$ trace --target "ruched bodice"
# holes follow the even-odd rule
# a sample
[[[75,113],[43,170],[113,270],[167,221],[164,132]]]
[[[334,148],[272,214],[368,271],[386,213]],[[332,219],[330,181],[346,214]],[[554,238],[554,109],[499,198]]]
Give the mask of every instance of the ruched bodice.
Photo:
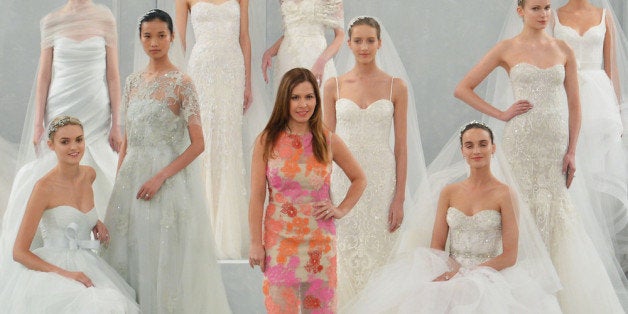
[[[41,219],[40,228],[45,247],[50,248],[60,248],[69,249],[83,248],[88,249],[97,247],[98,244],[91,241],[90,236],[92,230],[98,220],[97,212],[93,209],[87,212],[83,212],[71,206],[63,205],[46,210],[43,214]]]
[[[502,253],[502,234],[501,213],[495,210],[483,210],[471,216],[470,217],[454,207],[450,207],[447,212],[447,221],[449,228],[450,253],[453,258],[463,266],[467,267],[477,265],[497,256]]]
[[[582,36],[575,30],[568,26],[562,25],[556,14],[554,20],[555,20],[554,35],[556,38],[564,40],[573,50],[576,56],[579,70],[602,70],[604,61],[603,54],[603,46],[606,33],[605,15],[606,11],[604,10],[599,24],[588,29]]]
[[[91,143],[107,135],[110,127],[110,110],[108,89],[105,81],[106,65],[106,56],[105,41],[103,37],[95,36],[81,41],[77,41],[66,37],[59,37],[54,40],[53,55],[53,73],[46,106],[46,125],[55,117],[61,114],[75,116],[83,122],[86,141]]]

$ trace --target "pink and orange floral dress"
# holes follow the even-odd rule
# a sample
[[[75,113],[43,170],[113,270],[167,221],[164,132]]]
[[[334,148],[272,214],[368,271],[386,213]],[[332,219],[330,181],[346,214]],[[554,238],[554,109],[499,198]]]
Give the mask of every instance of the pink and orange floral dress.
[[[312,133],[299,136],[283,132],[280,136],[274,149],[274,154],[267,163],[266,174],[269,191],[269,203],[266,209],[264,225],[264,245],[266,252],[266,267],[263,288],[266,307],[269,313],[336,313],[336,232],[333,219],[323,220],[316,220],[312,214],[313,203],[330,199],[329,189],[330,185],[331,163],[325,164],[318,161],[313,153],[312,144]]]

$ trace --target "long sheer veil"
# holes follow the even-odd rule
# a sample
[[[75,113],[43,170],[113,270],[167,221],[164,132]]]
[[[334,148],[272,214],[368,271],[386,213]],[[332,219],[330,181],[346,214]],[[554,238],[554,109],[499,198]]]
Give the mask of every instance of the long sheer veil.
[[[592,240],[604,265],[616,291],[623,303],[624,307],[628,306],[628,293],[626,289],[628,283],[620,265],[615,256],[613,236],[606,227],[606,220],[601,210],[591,207],[592,202],[584,182],[575,179],[569,190],[573,205],[582,219],[586,232]],[[506,72],[502,70],[495,70],[489,77],[486,92],[484,99],[500,110],[505,110],[515,101],[510,80]],[[499,37],[499,41],[511,38],[521,32],[523,25],[521,18],[516,11],[517,5],[516,1],[512,0],[512,6],[506,19]],[[493,130],[496,136],[496,142],[500,144],[505,123],[483,114],[483,119]],[[590,0],[590,2],[607,8],[611,10],[610,4],[605,0]],[[552,2],[552,7],[556,8],[558,3],[564,3],[566,0],[557,0]],[[607,4],[602,6],[601,1]],[[624,64],[628,59],[623,59]]]
[[[406,199],[404,205],[404,222],[400,230],[399,242],[403,242],[407,241],[406,237],[408,221],[414,221],[418,213],[415,209],[418,199],[419,186],[426,177],[426,171],[425,162],[418,121],[416,98],[407,72],[391,38],[384,25],[376,18],[380,24],[382,45],[376,56],[376,62],[379,68],[393,77],[399,78],[405,81],[408,89],[407,120],[407,166]],[[339,73],[346,73],[354,67],[355,59],[353,54],[345,43],[338,53],[336,59],[336,65]],[[394,128],[390,139],[391,147],[394,146]]]

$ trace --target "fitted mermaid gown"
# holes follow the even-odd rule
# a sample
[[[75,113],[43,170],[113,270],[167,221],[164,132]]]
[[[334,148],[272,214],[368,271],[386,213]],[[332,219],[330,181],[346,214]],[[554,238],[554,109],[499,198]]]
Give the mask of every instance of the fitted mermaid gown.
[[[248,225],[246,224],[248,205],[245,181],[245,171],[243,153],[243,106],[245,82],[244,57],[239,43],[240,29],[240,6],[237,0],[229,0],[219,5],[201,1],[191,7],[191,19],[196,39],[188,65],[189,73],[194,81],[198,94],[204,128],[205,150],[203,154],[203,173],[205,178],[206,192],[209,203],[209,215],[216,242],[216,251],[219,259],[240,259],[248,253]]]
[[[567,150],[568,138],[567,100],[564,87],[565,70],[562,64],[543,69],[527,63],[520,63],[511,68],[510,77],[515,99],[526,99],[534,105],[533,109],[510,120],[504,127],[502,148],[520,190],[521,199],[528,205],[543,239],[546,245],[563,287],[557,294],[562,310],[567,313],[623,313],[618,297],[597,251],[585,229],[580,214],[572,205],[565,183],[565,177],[562,173],[563,157]]]

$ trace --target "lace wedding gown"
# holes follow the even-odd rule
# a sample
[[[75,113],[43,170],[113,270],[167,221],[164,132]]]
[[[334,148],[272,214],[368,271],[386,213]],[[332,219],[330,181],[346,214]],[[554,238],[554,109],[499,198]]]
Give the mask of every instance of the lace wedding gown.
[[[192,82],[179,71],[172,71],[147,81],[142,73],[132,74],[127,80],[123,102],[126,113],[126,123],[127,149],[114,186],[105,222],[110,231],[111,241],[108,249],[103,252],[104,258],[135,288],[142,313],[230,313],[219,269],[214,254],[214,244],[208,220],[202,181],[198,165],[194,162],[165,181],[157,193],[148,201],[135,198],[139,188],[149,179],[179,156],[189,144],[187,125],[200,123],[198,103]]]
[[[283,19],[283,40],[278,51],[273,73],[274,80],[273,97],[277,92],[281,79],[286,72],[293,68],[302,67],[310,69],[327,46],[325,35],[326,28],[343,28],[343,8],[341,0],[282,0],[281,5],[281,12]],[[329,59],[325,66],[322,82],[326,82],[328,78],[336,76],[336,71],[333,60]]]
[[[237,0],[229,0],[219,5],[201,1],[191,7],[191,20],[196,38],[196,42],[192,50],[188,66],[189,72],[197,88],[204,128],[205,148],[203,159],[205,182],[209,205],[209,214],[216,243],[217,256],[221,259],[239,259],[248,253],[248,231],[247,218],[248,204],[245,186],[245,173],[242,140],[243,105],[245,82],[244,60],[239,41],[240,27],[240,6]]]
[[[542,287],[516,265],[500,271],[478,265],[502,253],[501,213],[494,210],[483,210],[472,216],[468,216],[456,208],[448,208],[446,220],[449,226],[449,253],[426,248],[418,248],[413,253],[400,257],[375,273],[357,299],[344,309],[347,313],[520,313],[561,313],[555,297],[545,292]],[[435,278],[452,269],[450,257],[462,266],[456,275],[447,281],[433,282]]]
[[[336,103],[336,133],[343,139],[353,155],[357,159],[367,176],[368,184],[360,200],[346,216],[336,221],[338,240],[338,301],[341,307],[364,287],[371,274],[387,261],[395,244],[398,232],[392,233],[388,232],[388,213],[395,189],[396,175],[395,157],[390,144],[390,133],[393,120],[394,106],[390,99],[379,99],[363,109],[350,99],[340,97],[338,89],[337,94],[339,98]],[[349,188],[350,182],[342,170],[335,164],[332,173],[332,199],[336,201],[343,199]]]
[[[39,227],[43,236],[44,246],[32,252],[47,262],[69,271],[80,271],[90,278],[94,286],[87,289],[82,283],[54,273],[30,270],[19,263],[19,267],[9,270],[5,268],[0,273],[2,285],[0,289],[0,302],[3,313],[139,313],[134,291],[108,264],[91,250],[98,247],[98,241],[90,240],[91,230],[99,219],[95,208],[85,213],[73,207],[62,205],[47,210],[43,213]]]
[[[567,101],[564,86],[565,69],[561,64],[543,69],[527,63],[520,63],[511,68],[510,77],[515,99],[528,99],[535,107],[527,113],[512,118],[504,127],[502,147],[517,182],[522,198],[528,205],[535,219],[542,237],[547,247],[563,287],[557,294],[562,310],[567,313],[623,313],[617,296],[602,262],[583,225],[581,217],[571,204],[565,184],[565,177],[562,173],[562,163],[568,142]]]
[[[578,141],[577,162],[581,165],[578,169],[589,192],[589,196],[595,202],[593,207],[603,211],[599,216],[607,219],[604,228],[609,230],[611,236],[617,240],[615,251],[623,265],[624,271],[628,271],[628,259],[624,255],[628,254],[628,174],[626,167],[627,160],[622,143],[622,135],[623,129],[619,107],[615,91],[607,74],[604,70],[604,60],[603,49],[606,32],[606,10],[604,10],[599,24],[590,28],[581,36],[573,29],[560,23],[558,16],[554,14],[554,36],[565,41],[572,47],[578,61],[579,87],[582,115],[582,125]]]

